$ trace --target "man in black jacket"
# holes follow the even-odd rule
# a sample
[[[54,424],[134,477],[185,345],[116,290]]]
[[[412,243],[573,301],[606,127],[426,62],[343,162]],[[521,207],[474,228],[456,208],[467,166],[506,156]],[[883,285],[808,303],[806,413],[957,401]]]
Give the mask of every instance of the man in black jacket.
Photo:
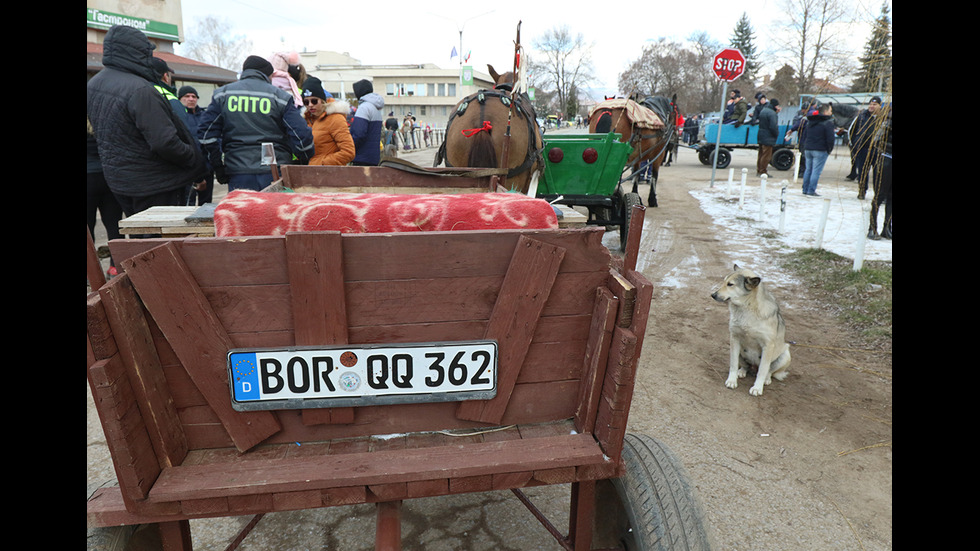
[[[851,181],[858,179],[858,199],[865,199],[868,186],[868,177],[873,163],[869,162],[869,153],[871,139],[877,129],[877,113],[881,106],[881,97],[873,96],[870,101],[867,109],[861,112],[856,118],[852,126],[852,133],[849,137],[852,159],[852,168],[846,179]]]
[[[265,155],[263,144],[272,144],[276,165],[307,164],[314,152],[312,131],[296,107],[291,94],[271,84],[273,67],[269,61],[259,56],[252,55],[245,60],[239,81],[218,88],[213,94],[211,102],[201,120],[198,132],[200,143],[205,150],[218,182],[229,184],[229,191],[244,189],[259,191],[272,183],[271,159]]]
[[[158,80],[152,65],[152,52],[155,47],[140,30],[117,24],[109,30],[104,41],[103,69],[87,83],[87,112],[93,128],[107,184],[119,201],[125,214],[129,216],[153,206],[172,206],[181,204],[185,187],[189,184],[203,186],[207,168],[194,138],[164,97],[153,86]]]
[[[779,136],[778,127],[778,113],[780,109],[778,100],[775,99],[764,104],[760,104],[756,107],[759,126],[757,140],[759,145],[759,149],[757,159],[757,176],[764,174],[768,176],[767,169],[773,155],[775,145]]]

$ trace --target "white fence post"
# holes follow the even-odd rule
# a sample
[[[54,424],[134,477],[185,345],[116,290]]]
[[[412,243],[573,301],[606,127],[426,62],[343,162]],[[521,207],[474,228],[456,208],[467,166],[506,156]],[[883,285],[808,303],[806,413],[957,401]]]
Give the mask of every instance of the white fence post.
[[[764,221],[765,217],[765,208],[766,196],[767,180],[768,176],[765,174],[761,175],[760,196],[760,203],[759,220],[760,222]]]
[[[818,227],[816,243],[815,248],[820,249],[822,246],[823,237],[826,226],[831,201],[830,198],[824,198],[823,203],[823,207]]]
[[[786,213],[786,202],[787,184],[787,180],[784,179],[781,184],[780,203],[780,214],[778,231],[782,234],[784,232]]]
[[[741,211],[744,202],[744,198],[747,175],[748,169],[744,167],[741,171],[741,183],[739,200],[738,207]]]
[[[858,228],[859,233],[856,244],[855,256],[853,266],[853,271],[860,271],[862,268],[868,230],[870,223],[870,211],[864,212],[863,203],[858,203],[862,205]]]

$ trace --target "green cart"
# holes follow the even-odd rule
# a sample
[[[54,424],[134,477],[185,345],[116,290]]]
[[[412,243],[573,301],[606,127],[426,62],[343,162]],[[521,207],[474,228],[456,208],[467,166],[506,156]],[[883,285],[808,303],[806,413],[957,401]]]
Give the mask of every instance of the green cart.
[[[588,225],[619,226],[621,246],[625,246],[633,206],[642,204],[638,193],[624,193],[620,185],[623,171],[632,147],[627,143],[620,142],[620,133],[594,134],[559,135],[544,138],[544,171],[539,180],[535,196],[551,202],[571,206],[583,206],[589,210]]]

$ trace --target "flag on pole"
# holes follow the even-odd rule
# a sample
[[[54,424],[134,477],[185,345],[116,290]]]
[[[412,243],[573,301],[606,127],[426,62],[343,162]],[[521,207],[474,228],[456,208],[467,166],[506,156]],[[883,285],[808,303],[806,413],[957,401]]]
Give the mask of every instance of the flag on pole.
[[[463,62],[468,62],[470,58],[471,54],[471,50],[467,52],[467,53],[463,60]]]
[[[450,54],[450,59],[457,56],[458,55],[456,50],[455,45],[452,49],[451,56]]]

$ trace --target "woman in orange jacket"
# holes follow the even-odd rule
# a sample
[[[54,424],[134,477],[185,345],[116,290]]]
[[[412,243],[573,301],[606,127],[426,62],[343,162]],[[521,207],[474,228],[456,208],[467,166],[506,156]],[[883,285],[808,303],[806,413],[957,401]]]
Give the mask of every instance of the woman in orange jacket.
[[[306,107],[305,118],[312,130],[314,142],[314,154],[308,165],[346,165],[355,157],[355,147],[347,123],[346,116],[350,108],[347,102],[334,99],[332,95],[323,89],[321,81],[317,78],[309,76],[304,83],[303,102]]]

